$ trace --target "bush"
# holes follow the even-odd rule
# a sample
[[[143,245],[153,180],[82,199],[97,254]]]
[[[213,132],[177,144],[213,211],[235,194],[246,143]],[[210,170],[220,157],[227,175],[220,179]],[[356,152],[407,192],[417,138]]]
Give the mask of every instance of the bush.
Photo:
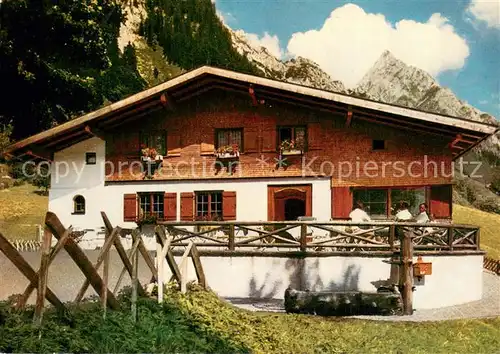
[[[486,197],[480,196],[474,201],[473,206],[483,211],[500,214],[500,203],[498,199],[499,198],[491,197]]]

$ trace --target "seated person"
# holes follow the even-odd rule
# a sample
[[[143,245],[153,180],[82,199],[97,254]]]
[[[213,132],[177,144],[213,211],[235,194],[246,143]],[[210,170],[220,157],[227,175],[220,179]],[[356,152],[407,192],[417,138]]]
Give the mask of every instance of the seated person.
[[[430,221],[430,219],[427,212],[427,204],[423,203],[422,202],[419,206],[419,214],[416,216],[415,221],[418,223],[425,223]]]
[[[354,208],[349,215],[349,217],[353,223],[359,223],[370,222],[371,220],[370,216],[365,212],[364,208],[364,204],[360,201],[356,201]],[[367,228],[366,226],[358,227],[360,226],[355,225],[346,230],[347,232],[354,233]]]
[[[364,211],[364,204],[360,201],[356,201],[354,208],[349,215],[349,219],[350,218],[352,222],[357,223],[367,222],[371,221],[371,219],[369,215]]]
[[[411,213],[410,213],[408,209],[409,207],[409,203],[405,201],[401,201],[399,210],[395,216],[395,220],[398,221],[409,221],[414,218],[413,217]]]

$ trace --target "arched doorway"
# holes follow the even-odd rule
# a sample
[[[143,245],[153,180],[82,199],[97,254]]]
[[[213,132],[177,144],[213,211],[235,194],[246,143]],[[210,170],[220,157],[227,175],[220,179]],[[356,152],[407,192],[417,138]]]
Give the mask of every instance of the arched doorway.
[[[278,221],[297,220],[298,217],[303,216],[312,216],[312,185],[300,185],[296,186],[268,186],[268,217],[270,221]]]
[[[305,216],[306,212],[306,205],[305,200],[292,198],[290,198],[285,200],[284,207],[284,220],[296,220],[299,218],[297,217]]]

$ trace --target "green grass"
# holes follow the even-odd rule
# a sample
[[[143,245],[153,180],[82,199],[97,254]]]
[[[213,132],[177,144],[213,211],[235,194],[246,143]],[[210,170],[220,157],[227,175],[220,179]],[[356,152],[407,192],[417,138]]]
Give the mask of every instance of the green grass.
[[[59,318],[51,312],[46,314],[41,332],[31,327],[32,309],[21,313],[0,312],[0,352],[147,352],[208,352],[227,353],[244,352],[269,353],[492,353],[500,347],[500,319],[468,320],[423,323],[381,322],[341,318],[324,318],[315,316],[262,313],[254,313],[238,309],[219,300],[215,294],[193,287],[185,296],[171,289],[166,292],[165,302],[162,306],[150,299],[140,299],[138,308],[139,318],[137,325],[131,321],[130,305],[126,299],[122,299],[123,311],[109,311],[107,320],[103,322],[98,304],[88,304],[72,311],[73,322]]]
[[[25,239],[34,240],[36,236],[36,225],[40,224],[43,225],[48,206],[48,197],[36,193],[39,189],[29,184],[24,185],[10,188],[11,189],[0,190],[0,232],[9,239]]]
[[[500,259],[500,215],[486,212],[473,208],[453,204],[453,219],[455,223],[464,224],[470,224],[480,226],[481,228],[480,244],[482,249],[486,251],[488,256],[495,259]]]

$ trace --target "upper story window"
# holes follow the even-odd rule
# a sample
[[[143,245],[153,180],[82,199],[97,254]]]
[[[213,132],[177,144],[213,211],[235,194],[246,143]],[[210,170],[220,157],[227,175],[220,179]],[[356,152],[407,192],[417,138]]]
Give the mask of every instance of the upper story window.
[[[223,215],[222,202],[222,191],[205,191],[203,192],[196,192],[195,196],[196,218],[198,220],[209,220],[213,221],[222,220]]]
[[[86,164],[89,165],[95,165],[97,162],[96,153],[94,152],[86,152]]]
[[[305,149],[307,144],[306,137],[306,126],[284,126],[278,128],[278,136],[279,150],[282,152],[303,152]]]
[[[151,132],[141,132],[140,137],[140,144],[141,149],[148,148],[154,148],[159,155],[166,155],[166,131],[153,131]]]
[[[74,209],[73,214],[85,214],[85,199],[83,196],[79,195],[78,195],[74,197],[73,202]]]
[[[242,129],[216,129],[216,149],[220,149],[226,147],[237,148],[237,152],[242,152],[243,146]]]
[[[147,215],[155,215],[158,219],[162,219],[164,214],[164,193],[139,193],[139,212],[138,214],[140,219]]]
[[[376,151],[385,150],[386,148],[386,141],[384,140],[376,139],[372,141],[372,150]]]
[[[404,201],[404,202],[408,203],[409,207],[408,209],[412,215],[416,216],[419,212],[419,207],[421,203],[426,203],[426,192],[424,187],[419,188],[407,188],[395,189],[391,188],[390,192],[391,200],[391,215],[395,215],[398,211],[400,207],[400,203]]]

